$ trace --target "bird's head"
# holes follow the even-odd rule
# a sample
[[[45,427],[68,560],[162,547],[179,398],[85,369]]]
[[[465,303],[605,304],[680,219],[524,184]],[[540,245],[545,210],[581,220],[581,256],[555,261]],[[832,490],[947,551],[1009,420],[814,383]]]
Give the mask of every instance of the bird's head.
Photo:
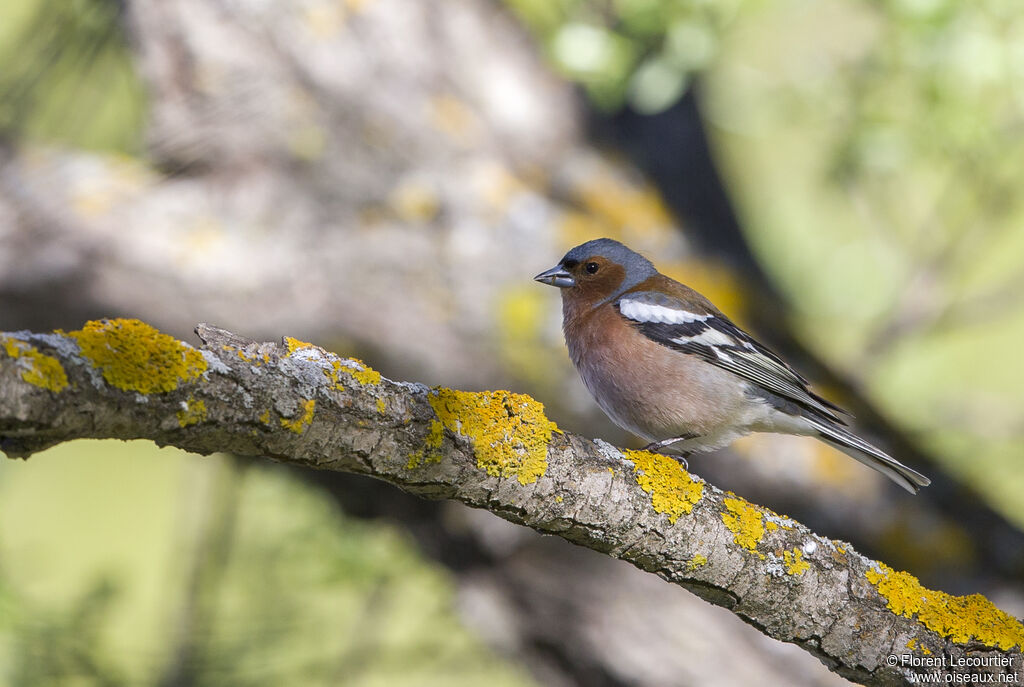
[[[537,281],[563,289],[563,298],[578,300],[590,303],[599,303],[607,301],[658,273],[651,262],[619,242],[608,238],[603,238],[589,241],[570,250],[556,266],[533,277]]]

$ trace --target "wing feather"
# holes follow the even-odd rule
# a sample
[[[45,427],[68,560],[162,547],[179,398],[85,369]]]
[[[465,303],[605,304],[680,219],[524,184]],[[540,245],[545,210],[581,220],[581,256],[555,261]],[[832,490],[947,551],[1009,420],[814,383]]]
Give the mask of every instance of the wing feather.
[[[846,412],[809,390],[807,380],[766,347],[755,340],[719,312],[708,312],[699,307],[687,307],[682,301],[658,292],[627,293],[616,302],[620,314],[649,339],[685,354],[695,355],[754,384],[771,393],[796,403],[835,422],[846,424],[835,412]]]

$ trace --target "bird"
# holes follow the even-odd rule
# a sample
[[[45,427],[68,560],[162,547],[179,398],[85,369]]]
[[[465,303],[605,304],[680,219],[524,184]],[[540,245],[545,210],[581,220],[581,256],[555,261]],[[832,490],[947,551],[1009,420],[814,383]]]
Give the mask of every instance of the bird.
[[[686,457],[726,446],[739,437],[758,432],[813,436],[880,472],[914,495],[931,480],[851,432],[845,417],[851,414],[810,390],[808,381],[768,348],[741,329],[699,292],[659,272],[648,259],[615,240],[600,237],[570,249],[557,265],[533,277],[537,281],[561,289],[564,336],[571,360],[595,401],[615,424],[650,443],[644,448],[675,457],[686,467]]]

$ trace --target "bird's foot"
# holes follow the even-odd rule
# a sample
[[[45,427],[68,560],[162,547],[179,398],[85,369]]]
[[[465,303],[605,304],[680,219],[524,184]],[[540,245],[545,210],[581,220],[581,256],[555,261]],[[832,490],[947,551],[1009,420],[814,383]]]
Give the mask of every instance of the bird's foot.
[[[687,434],[678,436],[654,442],[653,442],[645,446],[642,450],[654,452],[659,452],[663,449],[680,442],[695,439],[699,435]],[[688,455],[692,452],[687,451],[684,455]]]
[[[644,450],[656,453],[661,453],[663,449],[667,448],[679,442],[697,438],[698,435],[685,434],[680,436],[659,441],[653,442],[644,447]],[[683,451],[669,456],[682,464],[684,468],[688,470],[688,465],[687,458],[692,455],[692,451]]]

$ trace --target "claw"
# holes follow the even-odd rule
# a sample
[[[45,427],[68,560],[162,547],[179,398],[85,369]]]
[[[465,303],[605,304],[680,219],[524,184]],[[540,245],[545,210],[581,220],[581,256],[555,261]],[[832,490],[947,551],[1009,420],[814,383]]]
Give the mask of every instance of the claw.
[[[697,438],[697,435],[684,435],[650,443],[642,449],[644,450],[656,453],[661,453],[663,449],[681,441]],[[669,456],[682,464],[684,469],[688,470],[688,463],[687,458],[692,455],[692,451],[683,451],[678,454],[674,454]]]

